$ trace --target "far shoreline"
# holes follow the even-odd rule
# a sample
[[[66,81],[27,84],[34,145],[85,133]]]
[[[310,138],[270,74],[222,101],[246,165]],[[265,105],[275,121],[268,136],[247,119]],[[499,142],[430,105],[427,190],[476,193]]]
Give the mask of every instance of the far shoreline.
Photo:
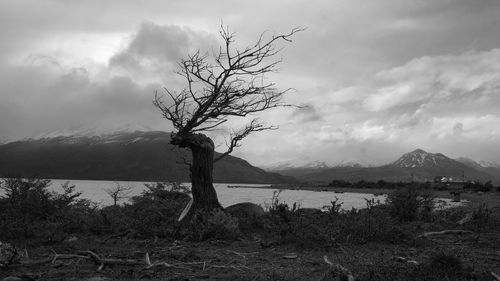
[[[373,194],[376,195],[386,194],[390,193],[393,189],[375,188],[369,188],[371,189],[348,187],[341,187],[321,186],[299,185],[301,186],[281,185],[275,185],[255,186],[245,185],[228,185],[228,188],[256,188],[267,189],[290,190],[303,190],[321,192],[349,193]]]
[[[232,185],[227,188],[261,188],[266,189],[289,190],[304,190],[320,192],[350,193],[365,194],[372,194],[376,196],[381,195],[387,195],[396,189],[378,188],[366,188],[344,187],[320,186],[316,186],[296,185],[298,186],[284,184],[282,185],[273,185],[253,186],[241,184],[242,185]],[[469,202],[474,206],[485,204],[489,207],[500,207],[500,193],[494,191],[483,193],[466,190],[461,190],[461,199]],[[450,193],[452,190],[440,190],[428,189],[434,194],[436,198],[453,199],[454,195]]]

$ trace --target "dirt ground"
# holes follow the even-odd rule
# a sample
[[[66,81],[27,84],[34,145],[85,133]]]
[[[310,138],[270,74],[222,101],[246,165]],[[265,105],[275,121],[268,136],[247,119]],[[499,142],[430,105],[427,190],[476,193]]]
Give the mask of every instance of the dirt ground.
[[[332,249],[303,250],[288,246],[263,247],[259,240],[248,240],[232,242],[218,241],[210,241],[199,243],[159,240],[142,240],[122,238],[110,239],[106,241],[105,237],[75,237],[63,243],[52,245],[29,246],[25,248],[27,255],[24,262],[32,264],[0,269],[0,278],[11,276],[22,277],[18,280],[206,280],[319,280],[331,268],[323,260],[325,255],[334,263],[339,264],[352,271],[353,275],[362,277],[368,273],[382,269],[400,267],[406,271],[417,265],[402,260],[402,258],[424,263],[436,252],[450,253],[460,258],[478,276],[473,280],[492,280],[491,271],[500,274],[500,233],[491,234],[450,236],[417,239],[396,245],[387,244],[339,245]],[[117,261],[129,260],[130,265],[108,263],[105,259]],[[90,258],[89,250],[104,262],[104,266],[94,259]],[[40,264],[34,264],[33,261],[44,261]],[[149,264],[146,258],[146,253],[149,257]]]

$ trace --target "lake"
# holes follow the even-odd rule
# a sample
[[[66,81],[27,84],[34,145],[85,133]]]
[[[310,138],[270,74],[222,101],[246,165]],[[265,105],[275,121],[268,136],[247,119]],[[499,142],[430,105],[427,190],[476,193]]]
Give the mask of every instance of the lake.
[[[296,202],[302,208],[321,208],[326,205],[330,205],[330,202],[336,198],[343,203],[342,209],[361,208],[366,208],[366,203],[365,199],[385,202],[385,196],[376,196],[366,193],[338,193],[323,191],[295,190],[282,190],[279,196],[280,202],[285,202],[291,205]],[[236,188],[228,188],[228,186],[234,186],[239,184],[221,184],[214,184],[220,202],[224,207],[241,202],[251,202],[262,205],[264,207],[270,204],[272,200],[273,193],[279,189],[257,188],[265,185],[251,184],[243,184],[246,186],[255,186],[251,188],[242,187]],[[131,187],[130,196],[138,195],[143,191],[147,189],[143,184],[149,182],[119,181],[102,181],[80,180],[69,180],[70,184],[75,185],[77,191],[82,192],[82,198],[88,199],[102,206],[113,204],[112,198],[105,192],[105,188],[112,188],[119,184],[122,186]],[[52,180],[51,189],[58,192],[62,191],[61,185],[68,180]],[[190,183],[186,183],[185,186],[190,186]]]
[[[279,195],[280,201],[291,205],[296,202],[300,208],[316,208],[320,209],[327,205],[331,205],[331,202],[337,198],[339,203],[342,203],[342,209],[349,210],[352,208],[366,208],[366,200],[374,200],[383,203],[386,199],[385,195],[376,196],[369,193],[338,193],[327,191],[293,190],[287,190],[283,189]],[[130,196],[138,195],[147,189],[143,184],[152,182],[121,181],[104,181],[82,180],[53,180],[50,189],[57,192],[62,192],[61,185],[68,181],[75,186],[76,191],[82,192],[81,198],[88,199],[102,206],[112,205],[114,200],[104,191],[108,188],[114,188],[117,184],[131,188]],[[254,186],[251,188],[244,187],[234,188],[227,188],[239,184],[224,184],[216,183],[214,185],[220,202],[224,207],[241,202],[250,202],[258,204],[264,207],[269,206],[272,200],[274,191],[275,193],[279,189],[261,188],[257,188],[268,185],[248,184],[243,184],[246,186]],[[440,208],[452,207],[462,204],[459,202],[453,202],[449,199],[439,199],[437,207]],[[190,183],[185,183],[186,186],[190,187]]]

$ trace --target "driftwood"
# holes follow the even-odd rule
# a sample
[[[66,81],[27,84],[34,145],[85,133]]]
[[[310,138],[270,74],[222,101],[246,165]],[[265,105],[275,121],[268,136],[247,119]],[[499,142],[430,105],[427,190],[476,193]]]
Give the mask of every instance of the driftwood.
[[[396,256],[395,259],[396,261],[408,263],[415,265],[419,265],[420,263],[418,261],[403,257],[399,256]]]
[[[442,230],[444,231],[432,232],[426,232],[416,237],[419,238],[424,238],[429,236],[440,235],[444,235],[453,234],[457,235],[462,234],[473,234],[473,232],[472,231],[462,230]]]
[[[495,280],[500,281],[500,275],[499,275],[492,271],[491,274],[495,279]]]
[[[333,281],[335,277],[335,276],[340,275],[339,280],[355,281],[355,279],[351,272],[351,271],[339,264],[335,264],[329,260],[326,254],[323,258],[326,264],[327,263],[330,267],[330,269],[324,274],[320,280],[321,281]]]
[[[458,222],[459,225],[463,225],[467,223],[472,220],[472,213],[468,213],[459,221]]]
[[[179,222],[183,220],[186,216],[191,208],[193,203],[193,198],[191,197],[190,201],[188,203],[185,208],[184,208],[177,221]]]
[[[88,256],[93,261],[99,266],[97,270],[98,271],[102,270],[103,269],[105,265],[144,265],[145,263],[146,262],[136,260],[128,259],[101,258],[101,257],[94,252],[87,250],[88,251],[79,252],[79,254]]]

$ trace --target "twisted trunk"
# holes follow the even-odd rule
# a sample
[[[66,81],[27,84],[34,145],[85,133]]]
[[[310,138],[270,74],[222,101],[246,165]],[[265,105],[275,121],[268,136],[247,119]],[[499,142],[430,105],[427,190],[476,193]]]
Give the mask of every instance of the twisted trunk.
[[[213,185],[213,176],[214,142],[209,138],[202,134],[177,134],[172,138],[171,143],[180,147],[186,147],[190,149],[192,153],[192,164],[190,168],[190,174],[192,186],[192,191],[193,201],[190,209],[186,217],[190,217],[194,212],[199,210],[206,211],[210,211],[218,208],[222,208],[218,200],[216,192]]]

